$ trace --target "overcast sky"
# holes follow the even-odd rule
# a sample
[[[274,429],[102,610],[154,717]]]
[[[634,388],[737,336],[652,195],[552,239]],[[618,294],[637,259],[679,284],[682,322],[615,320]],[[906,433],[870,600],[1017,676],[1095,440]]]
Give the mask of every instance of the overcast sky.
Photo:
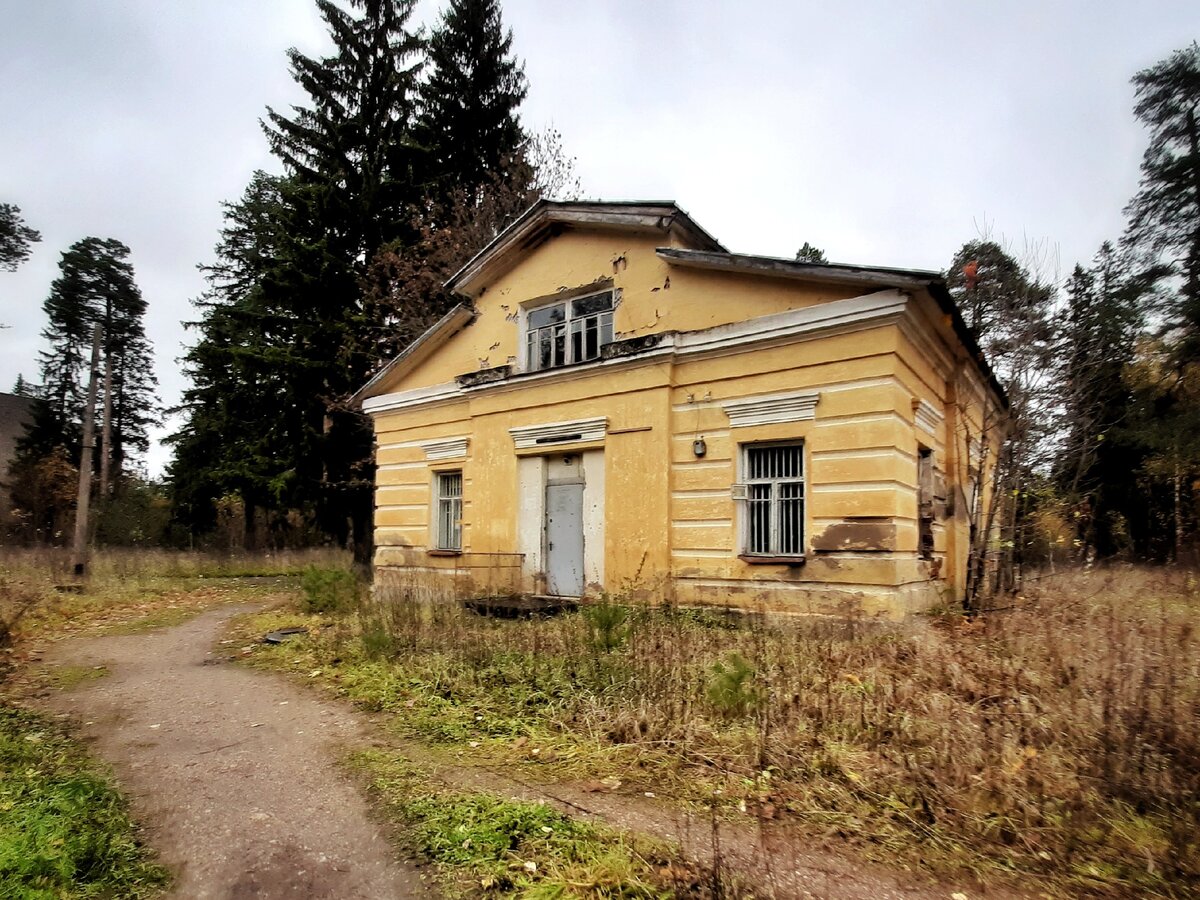
[[[1130,76],[1200,36],[1200,4],[1193,2],[856,2],[831,3],[692,0],[508,0],[504,9],[531,87],[522,115],[529,128],[557,127],[589,198],[676,200],[731,250],[789,256],[807,239],[837,261],[942,269],[960,245],[985,228],[1016,246],[1039,242],[1064,275],[1122,229],[1122,208],[1135,189],[1145,136],[1133,118]],[[257,122],[265,108],[304,100],[287,74],[285,51],[290,45],[318,55],[327,43],[311,0],[0,0],[0,202],[15,203],[44,239],[17,274],[0,273],[0,388],[9,391],[19,372],[36,379],[43,303],[61,252],[83,236],[115,237],[130,245],[138,282],[149,304],[148,321],[163,402],[174,405],[185,382],[176,361],[188,336],[181,326],[203,286],[195,264],[209,259],[221,222],[220,201],[238,198],[255,168],[275,168]],[[157,445],[148,459],[151,474],[160,473],[170,453]],[[438,0],[420,0],[415,19],[432,22]]]

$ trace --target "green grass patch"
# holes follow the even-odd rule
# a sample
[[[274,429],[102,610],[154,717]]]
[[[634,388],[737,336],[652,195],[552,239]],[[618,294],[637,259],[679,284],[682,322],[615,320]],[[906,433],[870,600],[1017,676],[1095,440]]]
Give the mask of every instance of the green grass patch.
[[[7,706],[0,706],[0,892],[4,896],[29,900],[106,897],[139,898],[155,896],[170,879],[166,870],[154,862],[146,848],[138,842],[123,799],[80,749],[58,726],[36,715]]]
[[[65,665],[51,667],[45,670],[42,674],[43,679],[52,687],[60,691],[71,691],[86,682],[95,680],[110,674],[106,666],[85,666]]]
[[[544,804],[503,798],[493,794],[438,789],[428,775],[393,753],[374,750],[355,753],[350,760],[352,767],[368,776],[372,793],[393,820],[399,822],[417,850],[439,866],[450,893],[501,893],[532,898],[583,897],[659,898],[673,896],[678,887],[699,885],[696,873],[678,860],[672,850],[664,844],[573,819]]]

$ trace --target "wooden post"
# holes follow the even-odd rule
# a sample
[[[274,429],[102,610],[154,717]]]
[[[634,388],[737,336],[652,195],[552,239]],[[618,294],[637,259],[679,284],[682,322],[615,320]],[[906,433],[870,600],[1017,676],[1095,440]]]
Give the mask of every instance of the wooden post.
[[[106,503],[109,498],[110,484],[112,425],[112,365],[110,348],[105,348],[105,355],[104,396],[101,439],[99,496],[101,504]]]
[[[79,482],[73,546],[73,571],[76,578],[82,578],[86,571],[89,509],[95,440],[95,412],[97,388],[97,374],[102,333],[102,327],[97,324],[94,328],[93,343],[89,373],[88,390],[83,419],[83,433],[79,469]]]

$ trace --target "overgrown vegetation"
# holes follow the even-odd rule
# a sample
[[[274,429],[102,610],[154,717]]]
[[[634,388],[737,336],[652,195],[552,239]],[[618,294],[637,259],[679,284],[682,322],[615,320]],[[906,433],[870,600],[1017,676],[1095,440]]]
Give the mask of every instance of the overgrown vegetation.
[[[439,789],[427,773],[414,768],[395,753],[364,751],[352,757],[352,765],[369,775],[372,792],[406,826],[405,832],[415,849],[441,866],[450,893],[480,888],[488,892],[508,892],[530,897],[592,896],[634,898],[671,897],[671,888],[683,881],[691,888],[695,879],[690,869],[676,862],[669,848],[644,838],[632,838],[612,830],[570,818],[541,803],[507,799],[491,794]]]
[[[123,801],[107,781],[86,758],[80,749],[52,723],[27,712],[0,705],[0,894],[29,900],[100,897],[140,898],[155,895],[168,880],[167,871],[155,863],[138,841]]]
[[[803,830],[844,837],[945,870],[977,867],[1044,879],[1069,891],[1127,895],[1137,890],[1179,897],[1200,889],[1200,651],[1196,625],[1200,586],[1194,575],[1128,570],[1045,581],[1009,609],[970,621],[952,617],[921,626],[885,626],[861,619],[786,621],[664,607],[626,609],[619,642],[586,611],[546,619],[492,620],[400,590],[383,606],[373,599],[308,640],[259,653],[258,661],[320,677],[367,708],[394,713],[393,729],[552,778],[617,774],[629,789],[698,800],[720,791],[733,811],[796,823]]]
[[[0,682],[19,654],[22,643],[37,635],[91,628],[125,632],[176,624],[218,603],[268,596],[283,586],[280,578],[299,575],[308,567],[343,568],[349,557],[347,552],[330,550],[286,551],[273,554],[213,554],[159,550],[104,550],[93,555],[86,584],[78,585],[70,575],[67,551],[48,548],[38,550],[0,549]]]

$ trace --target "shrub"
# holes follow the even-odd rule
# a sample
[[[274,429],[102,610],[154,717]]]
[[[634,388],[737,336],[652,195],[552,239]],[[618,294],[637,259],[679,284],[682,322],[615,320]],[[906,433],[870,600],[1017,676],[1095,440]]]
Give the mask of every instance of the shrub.
[[[728,655],[724,662],[717,662],[711,667],[707,691],[708,700],[723,716],[736,717],[744,716],[755,708],[760,698],[760,692],[755,682],[755,669],[740,653],[735,652]]]
[[[591,643],[594,649],[601,652],[611,652],[619,648],[625,641],[629,631],[627,623],[630,614],[626,607],[604,600],[583,608],[583,616],[588,628]]]
[[[351,570],[339,568],[325,568],[313,565],[306,568],[301,576],[301,585],[304,596],[302,604],[304,611],[311,614],[337,614],[349,612],[355,605],[360,593],[360,582]]]

